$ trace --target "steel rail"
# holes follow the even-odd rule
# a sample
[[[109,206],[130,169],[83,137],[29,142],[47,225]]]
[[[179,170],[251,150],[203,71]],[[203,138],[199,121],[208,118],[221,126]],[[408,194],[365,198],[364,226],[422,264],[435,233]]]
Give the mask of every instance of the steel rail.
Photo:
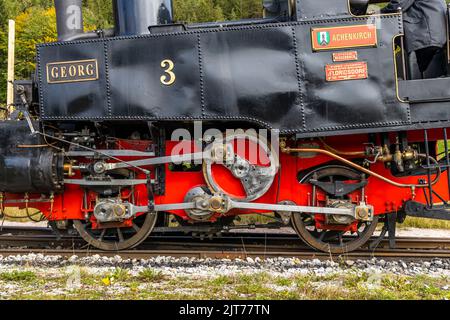
[[[267,258],[286,257],[305,259],[317,259],[328,260],[332,258],[337,259],[343,257],[348,260],[355,259],[366,259],[379,258],[395,260],[398,259],[412,259],[429,260],[437,258],[446,259],[450,258],[450,251],[434,250],[387,250],[370,252],[364,251],[355,251],[339,255],[320,252],[315,252],[311,250],[293,251],[252,250],[244,249],[232,251],[220,250],[143,250],[112,252],[86,249],[82,250],[72,250],[23,249],[1,249],[0,255],[5,256],[11,256],[32,254],[41,254],[49,256],[60,256],[68,258],[75,255],[79,257],[89,257],[95,255],[110,257],[120,256],[124,259],[148,259],[154,257],[164,256],[171,257],[193,257],[197,258],[230,259],[234,259],[238,258],[243,259],[250,257],[254,258],[258,257],[263,259]]]
[[[115,252],[107,252],[96,250],[91,250],[79,236],[65,236],[58,240],[46,230],[42,229],[31,235],[0,235],[0,246],[0,255],[4,256],[19,255],[25,255],[31,253],[41,253],[47,255],[60,255],[65,257],[74,255],[83,256],[88,256],[96,254],[106,256],[113,256],[117,255],[127,258],[148,258],[158,256],[191,257],[208,258],[277,257],[295,257],[304,259],[317,258],[329,259],[331,254],[313,251],[304,244],[294,235],[270,235],[250,233],[242,234],[238,233],[230,234],[222,238],[204,241],[180,235],[175,236],[157,235],[150,237],[138,250]],[[371,251],[364,249],[340,255],[332,255],[332,257],[345,257],[345,259],[367,259],[373,257],[395,259],[419,259],[450,258],[450,238],[397,238],[397,249],[388,249],[389,245],[388,240],[384,240],[376,250]],[[23,232],[23,230],[17,229],[14,231]]]
[[[252,232],[223,232],[220,237],[215,237],[210,240],[206,236],[204,240],[200,238],[196,238],[181,232],[166,233],[154,232],[148,238],[144,244],[159,244],[166,243],[184,245],[192,245],[196,243],[207,244],[232,244],[237,243],[242,244],[242,240],[249,243],[273,245],[283,245],[298,248],[305,245],[301,242],[297,235],[293,234]],[[83,242],[82,238],[77,234],[62,234],[60,241],[50,228],[8,227],[4,227],[0,229],[0,246],[6,242],[23,242],[29,240],[30,242],[39,241],[46,241],[50,242],[61,241],[78,241]],[[397,248],[408,249],[434,249],[432,248],[450,249],[450,237],[446,238],[424,237],[426,238],[408,237],[397,237],[396,242]],[[388,239],[383,239],[378,248],[385,248],[389,243]],[[376,235],[369,240],[369,242],[375,241]]]

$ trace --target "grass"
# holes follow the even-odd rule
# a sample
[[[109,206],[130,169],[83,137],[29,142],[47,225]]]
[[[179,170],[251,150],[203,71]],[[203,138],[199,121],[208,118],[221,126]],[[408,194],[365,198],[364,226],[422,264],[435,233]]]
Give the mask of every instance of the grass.
[[[407,217],[404,223],[399,225],[400,228],[411,228],[432,229],[437,229],[450,230],[450,221],[440,220],[421,218],[411,217]]]
[[[13,272],[8,272],[0,273],[0,280],[10,282],[30,282],[36,280],[37,277],[35,273],[31,271],[11,271]]]
[[[112,272],[107,273],[102,277],[100,282],[105,286],[109,286],[116,283],[126,282],[130,280],[131,278],[129,271],[121,268],[117,268]],[[88,276],[87,276],[88,279],[90,277]],[[94,283],[96,283],[95,280]],[[86,273],[85,276],[86,277]]]
[[[138,276],[138,279],[144,282],[159,282],[165,279],[165,278],[162,272],[158,271],[156,271],[153,269],[148,268],[141,271]]]
[[[325,300],[359,299],[366,300],[376,299],[391,300],[407,300],[418,299],[435,300],[450,299],[449,279],[445,277],[432,277],[424,275],[415,277],[389,274],[380,275],[364,273],[330,274],[325,276],[307,275],[286,276],[282,275],[275,276],[268,273],[223,275],[211,278],[164,276],[159,272],[152,269],[146,269],[136,275],[132,275],[125,270],[115,270],[107,275],[116,279],[108,284],[101,283],[99,275],[81,272],[83,286],[73,290],[65,289],[67,277],[61,276],[48,277],[44,274],[38,274],[28,271],[20,271],[0,274],[0,290],[3,298],[14,299],[82,299],[99,300],[128,299],[156,299],[160,300],[177,299],[200,300],[219,299],[256,300],[260,299]],[[9,293],[11,283],[22,284],[22,288]],[[47,279],[39,282],[38,278]]]

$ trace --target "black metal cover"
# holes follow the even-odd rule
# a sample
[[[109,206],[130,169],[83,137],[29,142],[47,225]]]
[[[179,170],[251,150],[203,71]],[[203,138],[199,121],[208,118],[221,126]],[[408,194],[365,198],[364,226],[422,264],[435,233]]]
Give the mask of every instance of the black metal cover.
[[[63,178],[62,167],[62,161],[59,161],[57,156],[51,148],[33,147],[45,144],[42,138],[38,135],[32,135],[29,127],[26,121],[2,121],[0,128],[0,135],[2,138],[0,141],[0,192],[19,193],[45,193],[61,190],[61,182]],[[38,123],[33,124],[38,127]]]
[[[369,78],[365,80],[330,82],[325,81],[325,66],[332,63],[332,53],[340,50],[313,52],[311,42],[311,29],[317,27],[329,27],[371,24],[367,17],[354,17],[272,24],[219,28],[152,35],[114,38],[95,40],[38,45],[38,66],[41,114],[44,120],[124,120],[131,119],[154,120],[241,120],[279,129],[284,132],[312,132],[332,130],[348,130],[358,128],[376,128],[410,123],[409,106],[397,100],[393,53],[393,38],[402,32],[401,16],[396,15],[379,17],[378,48],[358,48],[359,60],[368,62]],[[98,80],[94,81],[53,84],[47,82],[47,63],[90,60],[98,60]],[[160,78],[167,74],[161,64],[165,59],[174,62],[175,83],[170,86],[162,85]]]

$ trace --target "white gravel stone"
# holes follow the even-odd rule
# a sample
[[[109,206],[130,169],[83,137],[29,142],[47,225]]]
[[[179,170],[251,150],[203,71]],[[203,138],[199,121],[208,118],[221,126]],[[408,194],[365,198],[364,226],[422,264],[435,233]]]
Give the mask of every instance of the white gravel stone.
[[[318,259],[314,259],[313,261],[312,259],[312,263],[314,266],[318,266],[321,265],[321,261]]]
[[[351,260],[347,260],[346,259],[345,264],[350,267],[355,265],[355,261]]]
[[[301,275],[309,273],[323,275],[338,273],[348,274],[350,272],[358,274],[366,273],[370,274],[389,273],[411,275],[421,274],[435,276],[450,276],[450,259],[435,259],[431,261],[418,262],[392,261],[387,261],[375,259],[369,260],[347,260],[342,264],[329,260],[321,261],[317,259],[309,260],[300,260],[296,258],[277,258],[263,259],[259,258],[235,259],[204,259],[188,258],[158,257],[146,259],[123,259],[119,256],[110,258],[97,255],[89,257],[81,257],[74,256],[67,258],[54,256],[34,255],[28,255],[4,257],[0,256],[0,270],[10,270],[16,266],[29,266],[38,268],[51,267],[57,268],[75,266],[84,267],[96,274],[101,274],[107,272],[113,272],[118,267],[126,269],[135,275],[145,268],[151,268],[169,275],[187,274],[196,277],[214,277],[220,275],[230,275],[243,273],[249,274],[265,272],[276,275]]]

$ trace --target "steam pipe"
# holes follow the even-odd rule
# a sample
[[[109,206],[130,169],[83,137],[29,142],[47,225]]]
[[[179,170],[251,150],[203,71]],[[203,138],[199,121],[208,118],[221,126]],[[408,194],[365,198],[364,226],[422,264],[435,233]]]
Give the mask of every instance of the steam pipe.
[[[84,40],[101,38],[108,37],[112,37],[116,34],[114,29],[106,29],[104,30],[98,30],[75,35],[66,37],[63,41],[69,41]]]
[[[323,149],[303,148],[294,148],[286,147],[283,143],[280,146],[282,152],[287,154],[292,153],[318,153],[335,159],[357,170],[367,174],[394,186],[401,188],[410,188],[414,190],[417,188],[427,188],[428,184],[424,185],[414,184],[405,184],[399,183],[380,175],[375,172],[365,168],[351,161],[337,155],[329,151]],[[439,181],[441,174],[441,170],[438,165],[437,169],[437,173],[435,178],[431,184],[434,185]],[[436,163],[437,161],[430,157],[429,159]]]
[[[56,13],[57,25],[58,41],[67,41],[67,39],[72,38],[84,34],[83,20],[82,9],[82,0],[55,0],[55,7]]]

